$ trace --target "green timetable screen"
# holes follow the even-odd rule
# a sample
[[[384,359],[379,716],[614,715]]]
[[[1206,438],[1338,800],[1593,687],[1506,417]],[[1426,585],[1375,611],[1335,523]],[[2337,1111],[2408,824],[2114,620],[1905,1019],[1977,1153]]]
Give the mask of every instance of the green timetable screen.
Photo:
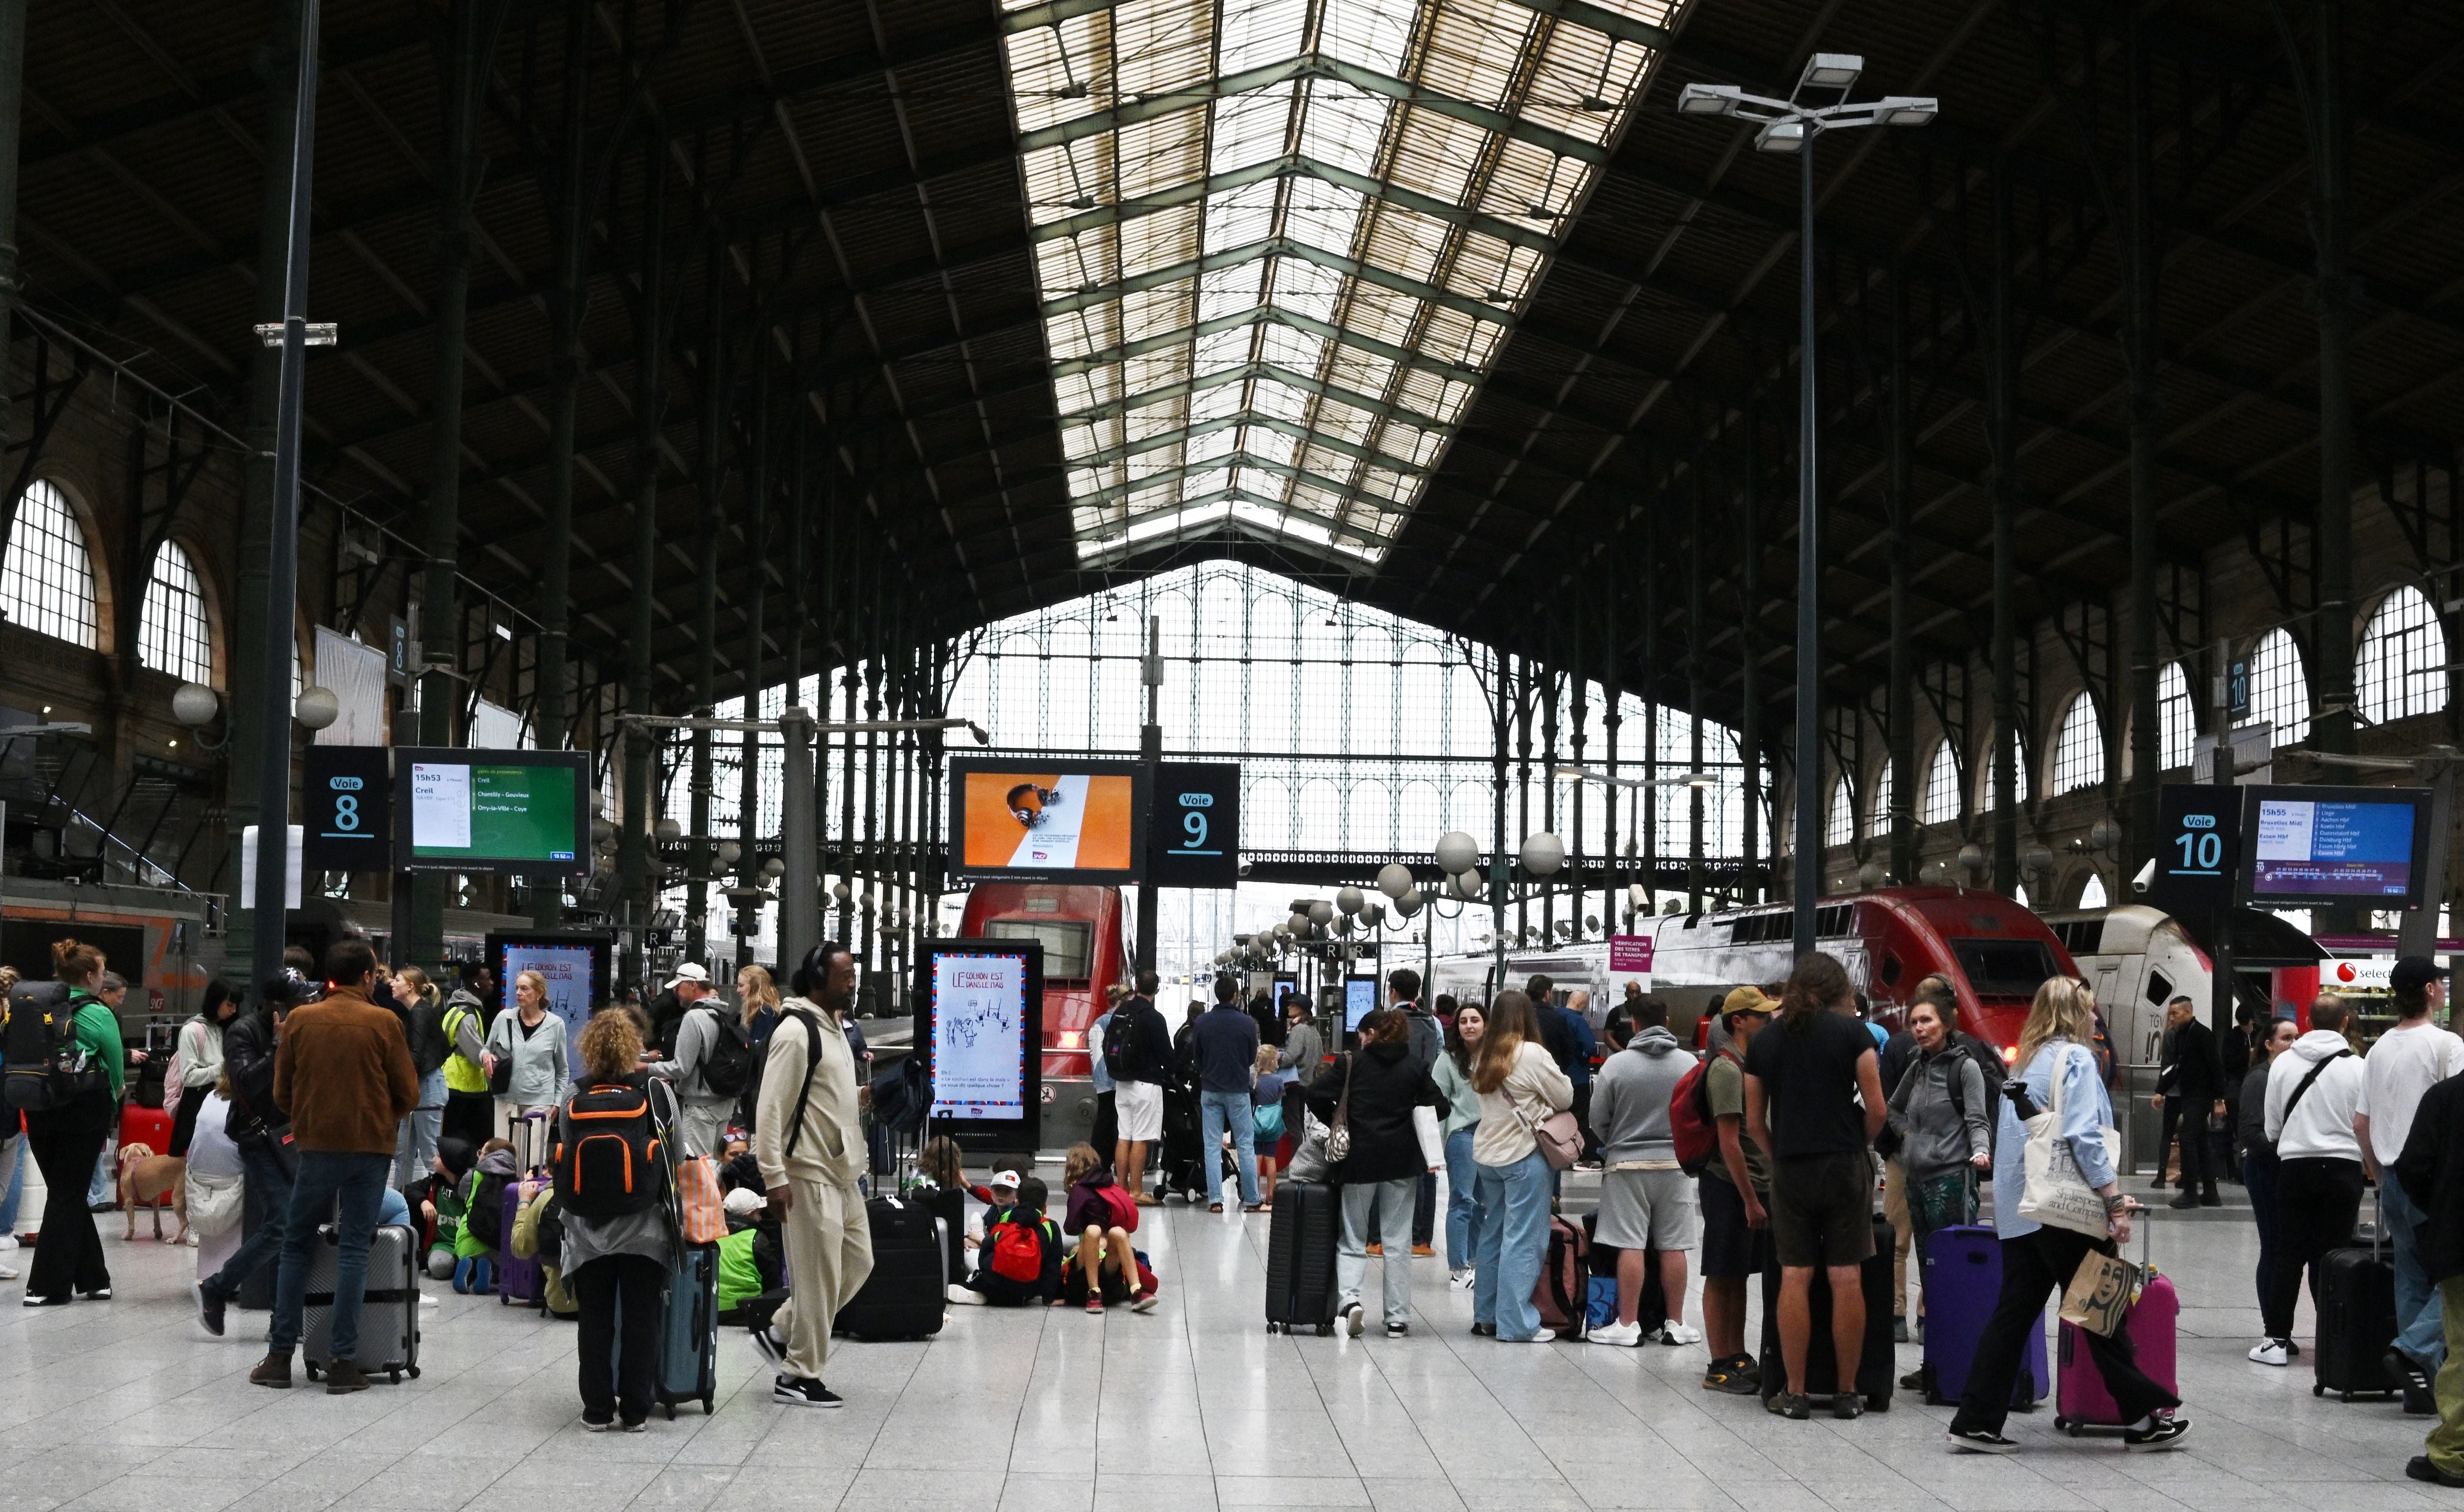
[[[545,863],[575,862],[578,850],[576,773],[571,766],[413,760],[410,772],[411,851],[415,859]]]

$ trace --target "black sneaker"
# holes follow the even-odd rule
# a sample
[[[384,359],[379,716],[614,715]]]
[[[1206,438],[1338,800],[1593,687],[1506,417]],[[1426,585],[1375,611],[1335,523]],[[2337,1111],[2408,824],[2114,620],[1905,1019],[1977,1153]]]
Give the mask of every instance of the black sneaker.
[[[792,1377],[781,1374],[774,1380],[773,1400],[795,1406],[833,1409],[841,1407],[844,1401],[817,1379]]]
[[[1388,1339],[1397,1339],[1407,1337],[1409,1333],[1409,1326],[1407,1322],[1390,1322],[1385,1325],[1385,1334]]]
[[[783,1367],[787,1352],[787,1342],[780,1337],[773,1326],[765,1325],[749,1330],[749,1338],[759,1353],[775,1369]]]
[[[2123,1446],[2126,1451],[2160,1451],[2172,1449],[2190,1429],[2190,1420],[2179,1417],[2159,1417],[2145,1432],[2125,1430],[2123,1435]]]
[[[1756,1394],[1759,1391],[1759,1377],[1743,1356],[1715,1361],[1707,1368],[1702,1383],[1705,1390],[1728,1394]]]
[[[2464,1477],[2452,1476],[2441,1471],[2425,1456],[2416,1456],[2408,1460],[2405,1473],[2410,1479],[2452,1488],[2464,1488]]]
[[[194,1287],[200,1326],[209,1334],[217,1338],[224,1337],[226,1330],[226,1299],[212,1292],[207,1283],[201,1282]]]
[[[74,1290],[73,1294],[77,1301],[106,1301],[112,1298],[111,1286],[105,1285],[89,1290]]]
[[[1962,1430],[1953,1427],[1946,1433],[1946,1442],[1953,1452],[2006,1456],[2015,1454],[2020,1447],[2017,1441],[1997,1433],[1979,1429]]]
[[[1811,1420],[1810,1399],[1803,1393],[1782,1391],[1766,1398],[1764,1405],[1768,1413],[1793,1420]]]
[[[1474,1337],[1494,1337],[1496,1332],[1495,1326],[1491,1324],[1474,1323],[1469,1330]],[[35,1304],[30,1300],[29,1305]]]
[[[2199,1197],[2191,1193],[2184,1192],[2167,1204],[2172,1210],[2189,1210],[2198,1208],[2201,1204]]]
[[[1864,1414],[1864,1405],[1860,1393],[1854,1391],[1840,1391],[1833,1396],[1832,1414],[1837,1420],[1856,1420]]]

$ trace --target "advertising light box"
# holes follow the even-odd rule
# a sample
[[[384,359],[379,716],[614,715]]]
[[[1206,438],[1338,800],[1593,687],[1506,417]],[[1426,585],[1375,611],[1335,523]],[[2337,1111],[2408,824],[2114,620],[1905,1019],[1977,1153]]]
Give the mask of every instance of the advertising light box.
[[[1037,880],[1114,886],[1139,880],[1144,870],[1148,797],[1144,768],[1136,762],[1086,760],[1055,765],[977,758],[950,762],[951,833],[957,842],[951,873],[962,881]]]

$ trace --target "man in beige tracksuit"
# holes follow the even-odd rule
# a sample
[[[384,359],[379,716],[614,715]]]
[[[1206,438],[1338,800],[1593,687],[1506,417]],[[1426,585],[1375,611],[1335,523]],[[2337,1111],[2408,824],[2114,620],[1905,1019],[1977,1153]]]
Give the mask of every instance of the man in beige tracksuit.
[[[774,1383],[773,1399],[790,1405],[835,1408],[842,1402],[821,1380],[832,1320],[868,1279],[873,1264],[865,1199],[856,1183],[864,1164],[855,1062],[843,1023],[856,986],[853,957],[843,944],[816,946],[791,978],[798,996],[783,1002],[769,1044],[757,1105],[753,1149],[773,1209],[781,1215],[790,1297],[768,1327],[753,1330],[754,1345],[781,1370]]]

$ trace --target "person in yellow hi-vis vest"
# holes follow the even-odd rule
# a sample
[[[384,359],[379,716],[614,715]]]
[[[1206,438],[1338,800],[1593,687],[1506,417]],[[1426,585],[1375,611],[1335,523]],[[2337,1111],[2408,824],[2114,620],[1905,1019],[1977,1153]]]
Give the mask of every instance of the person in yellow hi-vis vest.
[[[441,1135],[463,1138],[473,1150],[495,1135],[495,1108],[486,1073],[481,1064],[486,1028],[483,1004],[466,978],[448,1000],[443,1022],[444,1033],[451,1049],[442,1068],[448,1093]]]

